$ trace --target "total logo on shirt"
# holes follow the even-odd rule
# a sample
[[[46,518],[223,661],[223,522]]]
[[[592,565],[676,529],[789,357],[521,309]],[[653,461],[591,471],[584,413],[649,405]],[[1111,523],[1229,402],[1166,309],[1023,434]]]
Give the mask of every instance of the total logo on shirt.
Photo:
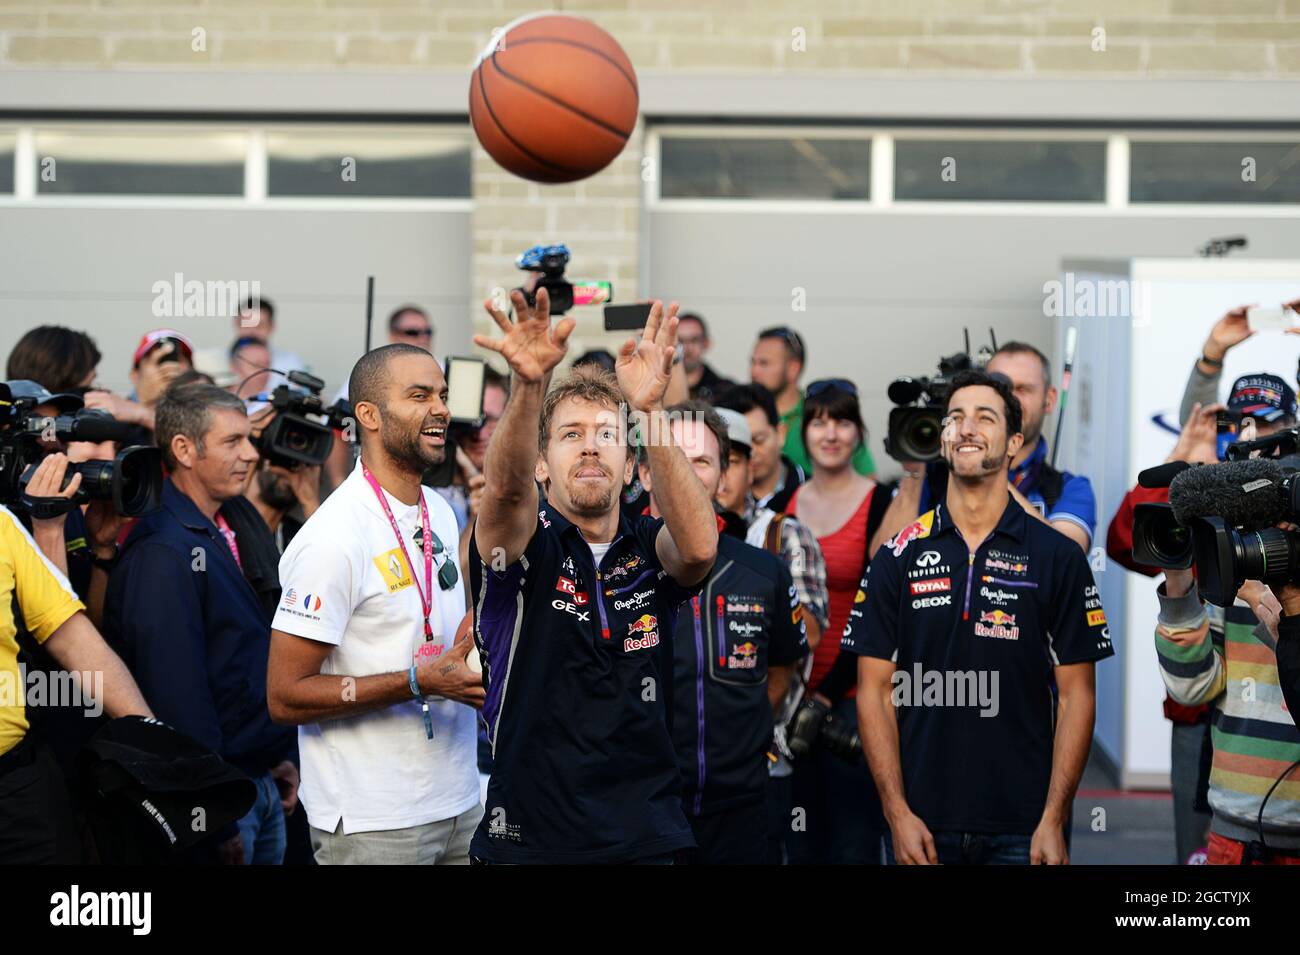
[[[384,581],[389,593],[394,593],[411,586],[414,582],[400,547],[395,548],[373,558],[374,563]]]
[[[588,602],[588,596],[586,592],[577,590],[578,585],[576,580],[565,576],[559,576],[557,580],[555,589],[570,596],[574,604],[578,606],[585,606]]]

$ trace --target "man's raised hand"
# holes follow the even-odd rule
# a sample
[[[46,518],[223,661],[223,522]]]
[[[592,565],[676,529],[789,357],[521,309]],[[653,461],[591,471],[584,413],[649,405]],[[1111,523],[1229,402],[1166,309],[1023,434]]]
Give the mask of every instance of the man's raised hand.
[[[662,302],[657,300],[653,302],[640,342],[631,336],[621,348],[616,363],[615,371],[620,388],[630,407],[635,411],[648,412],[661,403],[670,380],[676,346],[678,303],[670,303],[666,318]]]
[[[567,341],[576,324],[572,318],[562,319],[553,329],[550,322],[549,297],[544,287],[536,291],[535,306],[529,307],[522,292],[513,290],[510,297],[515,308],[516,320],[512,322],[510,318],[495,307],[491,299],[484,301],[485,309],[505,335],[498,340],[477,334],[472,337],[475,344],[500,354],[506,359],[514,375],[524,382],[536,383],[543,381],[564,356],[567,350]]]

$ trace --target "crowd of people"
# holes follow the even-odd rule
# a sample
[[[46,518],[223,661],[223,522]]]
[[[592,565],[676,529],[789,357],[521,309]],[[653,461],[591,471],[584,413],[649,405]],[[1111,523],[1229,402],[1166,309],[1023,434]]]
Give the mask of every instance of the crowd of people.
[[[839,377],[804,383],[807,347],[795,328],[767,327],[752,342],[749,381],[730,382],[710,366],[705,317],[655,302],[644,329],[618,351],[568,355],[574,319],[552,317],[545,289],[513,292],[509,311],[485,302],[496,331],[474,338],[504,372],[487,369],[478,421],[453,424],[429,314],[412,304],[390,314],[387,343],[361,357],[333,397],[349,421],[317,461],[284,460],[266,439],[282,410],[272,393],[299,387],[304,360],[274,343],[276,309],[264,299],[238,309],[224,370],[196,370],[194,344],[174,329],[149,330],[134,350],[127,396],[98,387],[100,353],[89,333],[50,325],[29,330],[8,355],[8,409],[24,408],[38,420],[109,415],[122,429],[114,441],[61,440],[57,427],[40,432],[28,472],[0,491],[0,586],[0,678],[22,689],[0,700],[0,862],[115,861],[92,823],[101,813],[85,755],[114,723],[137,717],[181,734],[246,785],[224,814],[153,858],[201,864],[830,863],[1068,863],[1073,801],[1091,750],[1097,665],[1115,651],[1088,557],[1097,529],[1097,504],[1088,478],[1055,469],[1043,430],[1059,401],[1049,359],[1030,343],[1005,342],[983,366],[958,372],[945,388],[938,453],[886,481],[871,457],[857,383]],[[1142,567],[1132,559],[1134,507],[1168,492],[1134,488],[1107,528],[1107,552],[1131,571],[1163,576],[1154,648],[1168,691],[1178,861],[1300,863],[1300,781],[1270,786],[1300,749],[1285,693],[1296,668],[1300,588],[1249,582],[1226,611],[1201,601],[1193,572]],[[1216,404],[1224,353],[1250,334],[1240,308],[1216,323],[1189,380],[1174,461],[1217,461]],[[156,508],[130,517],[104,493],[84,496],[85,462],[110,462],[124,446],[157,447],[164,476]],[[1296,425],[1295,390],[1264,370],[1236,381],[1226,405],[1262,435]],[[32,676],[67,673],[95,683],[99,708],[31,696]]]

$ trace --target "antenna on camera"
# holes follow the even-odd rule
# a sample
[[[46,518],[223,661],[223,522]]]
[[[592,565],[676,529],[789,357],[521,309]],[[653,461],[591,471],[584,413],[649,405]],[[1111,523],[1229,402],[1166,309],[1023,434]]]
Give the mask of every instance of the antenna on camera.
[[[371,349],[371,343],[374,297],[374,276],[372,275],[367,277],[366,310],[365,353],[368,353]]]

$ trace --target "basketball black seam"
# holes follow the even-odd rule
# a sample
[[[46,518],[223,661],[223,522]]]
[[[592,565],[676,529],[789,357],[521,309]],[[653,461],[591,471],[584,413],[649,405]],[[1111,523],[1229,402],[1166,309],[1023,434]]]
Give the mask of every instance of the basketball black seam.
[[[511,46],[516,46],[536,42],[552,42],[564,44],[586,50],[604,59],[617,69],[629,82],[634,93],[640,96],[634,74],[630,74],[613,58],[598,48],[573,40],[565,38],[540,36],[541,37],[529,37],[501,43],[500,49],[507,49]]]
[[[497,62],[495,51],[491,59],[499,74],[503,77],[517,84],[539,96],[585,119],[593,124],[618,137],[625,142],[630,138],[631,131],[625,132],[610,124],[593,116],[513,75],[504,70]]]
[[[484,106],[493,122],[504,137],[522,153],[537,163],[566,175],[580,174],[581,170],[573,169],[554,163],[535,154],[515,139],[496,115],[490,104],[483,77],[483,64],[477,70],[481,96],[483,100]]]

